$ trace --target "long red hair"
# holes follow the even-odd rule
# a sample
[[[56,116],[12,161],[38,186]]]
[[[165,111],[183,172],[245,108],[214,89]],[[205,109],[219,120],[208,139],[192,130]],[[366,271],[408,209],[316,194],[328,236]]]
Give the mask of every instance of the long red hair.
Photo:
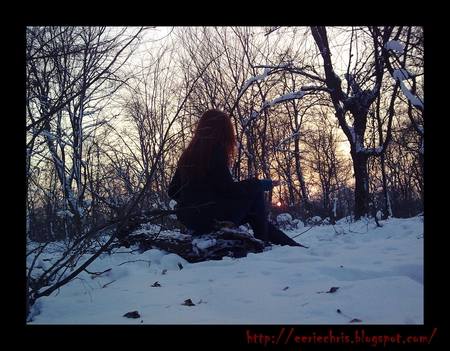
[[[228,165],[230,165],[234,157],[236,148],[236,140],[231,119],[226,113],[217,109],[211,109],[204,112],[200,118],[195,129],[193,137],[187,147],[182,154],[178,163],[178,169],[183,180],[191,180],[205,177],[210,168],[213,144],[220,143],[225,151]]]

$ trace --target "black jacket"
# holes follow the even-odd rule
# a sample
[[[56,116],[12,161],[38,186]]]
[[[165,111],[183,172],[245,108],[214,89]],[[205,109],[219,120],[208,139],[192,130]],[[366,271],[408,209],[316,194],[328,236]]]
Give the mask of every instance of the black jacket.
[[[232,177],[226,161],[226,155],[224,149],[220,144],[215,144],[212,150],[211,166],[207,176],[201,179],[185,182],[181,181],[179,170],[177,169],[169,187],[168,195],[173,199],[177,201],[177,207],[179,210],[176,217],[189,229],[199,231],[210,231],[214,219],[220,221],[231,220],[236,216],[244,212],[254,200],[258,192],[262,191],[261,184],[257,178],[253,178],[235,182]]]

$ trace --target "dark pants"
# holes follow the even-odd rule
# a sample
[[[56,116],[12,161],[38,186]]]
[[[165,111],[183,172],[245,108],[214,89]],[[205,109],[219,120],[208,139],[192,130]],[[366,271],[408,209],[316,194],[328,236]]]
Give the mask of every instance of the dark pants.
[[[243,224],[248,223],[250,216],[266,216],[266,211],[264,194],[263,190],[257,193],[254,199],[243,212],[236,216],[230,221],[237,227]]]
[[[267,221],[264,193],[262,190],[256,194],[252,202],[250,201],[248,205],[241,213],[230,220],[234,224],[236,228],[246,223],[249,223],[252,217],[256,217],[263,218]],[[189,234],[194,235],[201,235],[207,233],[211,231],[195,230],[187,228]],[[269,230],[273,230],[273,225],[268,221],[268,226]]]

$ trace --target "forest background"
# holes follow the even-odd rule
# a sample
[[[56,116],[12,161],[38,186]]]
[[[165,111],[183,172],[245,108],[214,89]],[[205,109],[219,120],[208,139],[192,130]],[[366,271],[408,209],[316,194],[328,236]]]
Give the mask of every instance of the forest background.
[[[118,233],[133,214],[151,211],[171,211],[173,205],[167,195],[167,189],[181,152],[190,140],[196,122],[202,113],[209,108],[220,108],[231,115],[237,135],[238,149],[232,173],[237,180],[253,177],[279,179],[282,185],[274,189],[267,198],[272,218],[281,212],[307,223],[332,223],[341,218],[356,220],[366,216],[381,219],[392,217],[411,217],[423,212],[424,180],[424,30],[420,26],[385,27],[26,27],[26,242],[41,243],[27,249],[27,254],[41,252],[48,242],[63,241],[68,253],[39,278],[26,277],[34,297],[51,292],[37,292],[56,276],[61,277],[68,264],[85,252],[106,228]],[[184,230],[172,216],[159,216],[160,228]]]

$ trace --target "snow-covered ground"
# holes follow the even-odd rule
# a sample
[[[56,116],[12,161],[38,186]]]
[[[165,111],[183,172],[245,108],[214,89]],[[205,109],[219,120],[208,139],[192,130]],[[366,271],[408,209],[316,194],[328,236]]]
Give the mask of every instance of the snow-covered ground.
[[[98,276],[85,272],[50,296],[39,298],[32,310],[34,315],[30,324],[268,324],[272,325],[327,324],[424,324],[424,239],[423,218],[417,217],[408,219],[392,219],[381,221],[382,227],[378,229],[373,222],[361,221],[350,224],[343,221],[334,226],[326,225],[317,226],[307,231],[308,227],[285,231],[290,237],[305,232],[294,239],[310,248],[273,246],[271,250],[237,259],[225,258],[221,260],[190,264],[178,256],[157,250],[130,253],[130,249],[120,248],[110,255],[104,254],[87,268],[90,273],[109,271]],[[139,318],[125,318],[124,313],[138,311]],[[196,306],[188,306],[185,300],[189,300]],[[49,254],[47,258],[57,258]]]

